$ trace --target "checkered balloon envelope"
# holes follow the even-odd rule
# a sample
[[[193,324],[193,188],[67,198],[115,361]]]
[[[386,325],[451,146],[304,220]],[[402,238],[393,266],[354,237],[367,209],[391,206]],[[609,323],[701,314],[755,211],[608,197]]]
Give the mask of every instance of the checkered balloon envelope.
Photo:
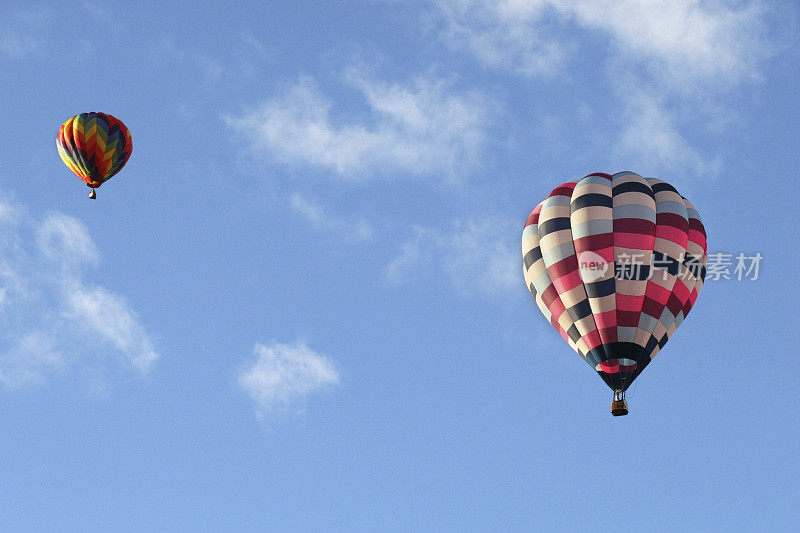
[[[597,173],[557,186],[531,213],[523,229],[522,248],[525,281],[541,312],[565,340],[598,374],[613,391],[615,400],[624,403],[625,391],[667,342],[692,308],[702,287],[706,272],[706,233],[697,211],[674,187],[662,180],[643,177],[631,171],[614,174]],[[619,404],[617,415],[628,411]]]

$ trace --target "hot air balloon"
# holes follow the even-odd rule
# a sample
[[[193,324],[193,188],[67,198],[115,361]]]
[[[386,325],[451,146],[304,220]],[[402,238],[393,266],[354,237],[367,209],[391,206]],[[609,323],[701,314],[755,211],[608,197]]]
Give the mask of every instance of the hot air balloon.
[[[566,341],[598,374],[613,391],[612,414],[618,416],[629,413],[624,393],[665,344],[691,310],[702,287],[706,271],[706,233],[697,210],[668,183],[629,172],[613,174],[597,173],[557,186],[531,213],[523,229],[522,248],[525,281],[541,312]]]
[[[119,172],[126,163],[132,151],[132,141],[130,131],[119,119],[104,113],[91,112],[77,115],[64,122],[57,133],[56,145],[61,158],[71,171],[87,184],[92,190],[88,196],[92,199],[96,198],[95,189]]]

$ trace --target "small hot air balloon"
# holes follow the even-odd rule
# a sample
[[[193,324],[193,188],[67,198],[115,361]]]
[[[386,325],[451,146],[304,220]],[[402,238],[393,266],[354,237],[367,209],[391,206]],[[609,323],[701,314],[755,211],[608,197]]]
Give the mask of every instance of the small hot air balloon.
[[[93,112],[76,115],[64,122],[57,133],[56,144],[61,158],[68,168],[91,188],[89,198],[96,198],[95,189],[120,171],[129,158],[132,150],[131,134],[122,121],[108,114]]]
[[[525,281],[540,310],[571,347],[592,367],[613,391],[612,414],[616,416],[628,414],[625,391],[667,342],[692,308],[702,287],[706,272],[706,233],[697,210],[668,183],[629,172],[613,174],[596,173],[558,186],[531,213],[523,229],[522,246]]]

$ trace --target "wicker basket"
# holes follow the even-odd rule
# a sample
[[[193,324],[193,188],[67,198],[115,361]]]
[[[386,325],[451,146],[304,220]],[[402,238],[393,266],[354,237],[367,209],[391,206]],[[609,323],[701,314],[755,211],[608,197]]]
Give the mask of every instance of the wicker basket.
[[[626,401],[622,399],[612,401],[611,408],[611,414],[614,416],[623,416],[628,414],[628,407]]]

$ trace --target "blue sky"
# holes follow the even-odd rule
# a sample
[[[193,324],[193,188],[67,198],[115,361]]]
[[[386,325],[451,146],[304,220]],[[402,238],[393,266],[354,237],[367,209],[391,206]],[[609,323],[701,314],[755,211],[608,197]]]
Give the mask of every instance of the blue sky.
[[[794,2],[608,2],[443,0],[439,2],[346,1],[221,3],[200,8],[177,2],[74,3],[6,2],[0,22],[0,322],[0,525],[6,530],[563,530],[786,529],[794,524],[798,502],[798,360],[796,355],[798,182],[798,8]],[[544,320],[523,284],[519,245],[522,226],[531,209],[556,185],[592,173],[624,170],[668,180],[698,208],[708,231],[710,252],[763,254],[758,280],[708,280],[692,313],[632,389],[628,417],[609,416],[610,391]],[[130,126],[135,149],[125,169],[99,190],[96,202],[58,158],[53,139],[60,123],[76,113],[110,112]]]

